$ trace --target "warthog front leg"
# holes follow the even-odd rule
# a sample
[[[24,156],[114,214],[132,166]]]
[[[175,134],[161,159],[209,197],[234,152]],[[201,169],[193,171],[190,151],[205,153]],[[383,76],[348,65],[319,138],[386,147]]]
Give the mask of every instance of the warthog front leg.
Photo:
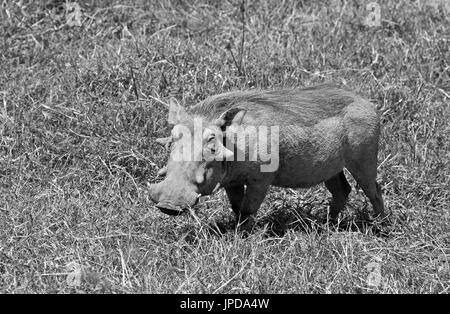
[[[257,211],[261,205],[264,199],[268,189],[270,185],[264,184],[250,184],[245,189],[242,185],[225,188],[230,201],[233,211],[235,213],[237,220],[239,226],[240,224],[241,229],[249,231],[253,228]]]
[[[233,211],[237,217],[241,214],[240,213],[243,197],[244,199],[245,189],[244,185],[237,185],[235,186],[225,187],[225,190],[231,205]]]

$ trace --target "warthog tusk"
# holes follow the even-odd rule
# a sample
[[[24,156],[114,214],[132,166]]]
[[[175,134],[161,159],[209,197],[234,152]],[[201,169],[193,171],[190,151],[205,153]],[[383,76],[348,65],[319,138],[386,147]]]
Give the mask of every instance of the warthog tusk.
[[[162,138],[160,138],[156,139],[155,142],[165,147],[167,151],[169,148],[169,147],[173,140],[171,136],[168,137]]]
[[[213,190],[211,194],[213,194],[217,192],[220,188],[221,187],[220,182],[218,183],[217,184]]]
[[[165,176],[167,172],[167,167],[165,167],[161,168],[157,173],[157,176]]]

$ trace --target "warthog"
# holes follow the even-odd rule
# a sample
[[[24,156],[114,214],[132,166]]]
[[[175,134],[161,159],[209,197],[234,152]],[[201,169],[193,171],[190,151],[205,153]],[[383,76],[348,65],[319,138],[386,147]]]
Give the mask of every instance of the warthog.
[[[171,150],[167,166],[158,172],[167,177],[160,183],[149,185],[149,195],[159,209],[165,213],[175,215],[196,204],[200,195],[209,195],[221,187],[225,189],[233,211],[242,222],[253,220],[270,186],[293,188],[307,188],[323,182],[332,195],[330,207],[330,218],[335,219],[344,207],[351,189],[342,169],[347,168],[371,202],[376,216],[385,217],[383,201],[380,187],[376,181],[378,143],[380,130],[378,114],[373,104],[349,91],[328,85],[298,89],[237,91],[213,96],[186,110],[171,98],[168,122],[175,125],[169,138],[156,140]],[[263,126],[271,130],[270,144],[258,132]],[[264,159],[260,147],[278,152]]]

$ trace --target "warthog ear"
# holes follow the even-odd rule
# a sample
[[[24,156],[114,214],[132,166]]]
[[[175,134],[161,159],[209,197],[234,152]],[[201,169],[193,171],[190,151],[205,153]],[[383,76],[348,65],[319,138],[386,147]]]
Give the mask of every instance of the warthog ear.
[[[215,124],[221,128],[223,131],[226,127],[233,126],[239,126],[242,122],[244,116],[246,112],[247,111],[239,108],[233,108],[228,110],[221,114],[221,115],[215,122]]]
[[[169,111],[168,120],[169,124],[171,124],[175,125],[187,120],[188,120],[188,114],[185,109],[185,108],[178,104],[178,103],[175,98],[172,97],[169,101]]]

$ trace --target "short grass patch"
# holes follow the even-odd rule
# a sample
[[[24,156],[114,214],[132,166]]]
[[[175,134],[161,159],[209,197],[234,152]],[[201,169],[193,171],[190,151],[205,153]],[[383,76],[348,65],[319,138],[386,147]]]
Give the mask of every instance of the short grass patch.
[[[246,2],[242,13],[240,1],[80,1],[80,26],[67,24],[66,1],[4,1],[0,8],[0,293],[137,293],[449,293],[450,281],[450,163],[450,49],[450,23],[448,7],[424,5],[411,1],[378,1],[381,11],[379,26],[369,27],[364,23],[369,12],[361,1],[264,1]],[[169,133],[166,103],[171,96],[189,106],[213,94],[238,89],[304,86],[329,81],[347,85],[376,102],[382,116],[382,135],[379,156],[379,178],[386,206],[392,213],[392,222],[387,231],[380,234],[375,226],[358,226],[356,213],[370,211],[371,207],[361,191],[354,188],[346,213],[348,227],[336,229],[325,222],[329,195],[322,186],[307,190],[272,189],[260,211],[256,230],[246,238],[235,231],[228,202],[223,193],[204,198],[194,216],[168,217],[156,211],[146,193],[146,182],[155,182],[158,169],[163,166],[168,155],[154,140]]]

